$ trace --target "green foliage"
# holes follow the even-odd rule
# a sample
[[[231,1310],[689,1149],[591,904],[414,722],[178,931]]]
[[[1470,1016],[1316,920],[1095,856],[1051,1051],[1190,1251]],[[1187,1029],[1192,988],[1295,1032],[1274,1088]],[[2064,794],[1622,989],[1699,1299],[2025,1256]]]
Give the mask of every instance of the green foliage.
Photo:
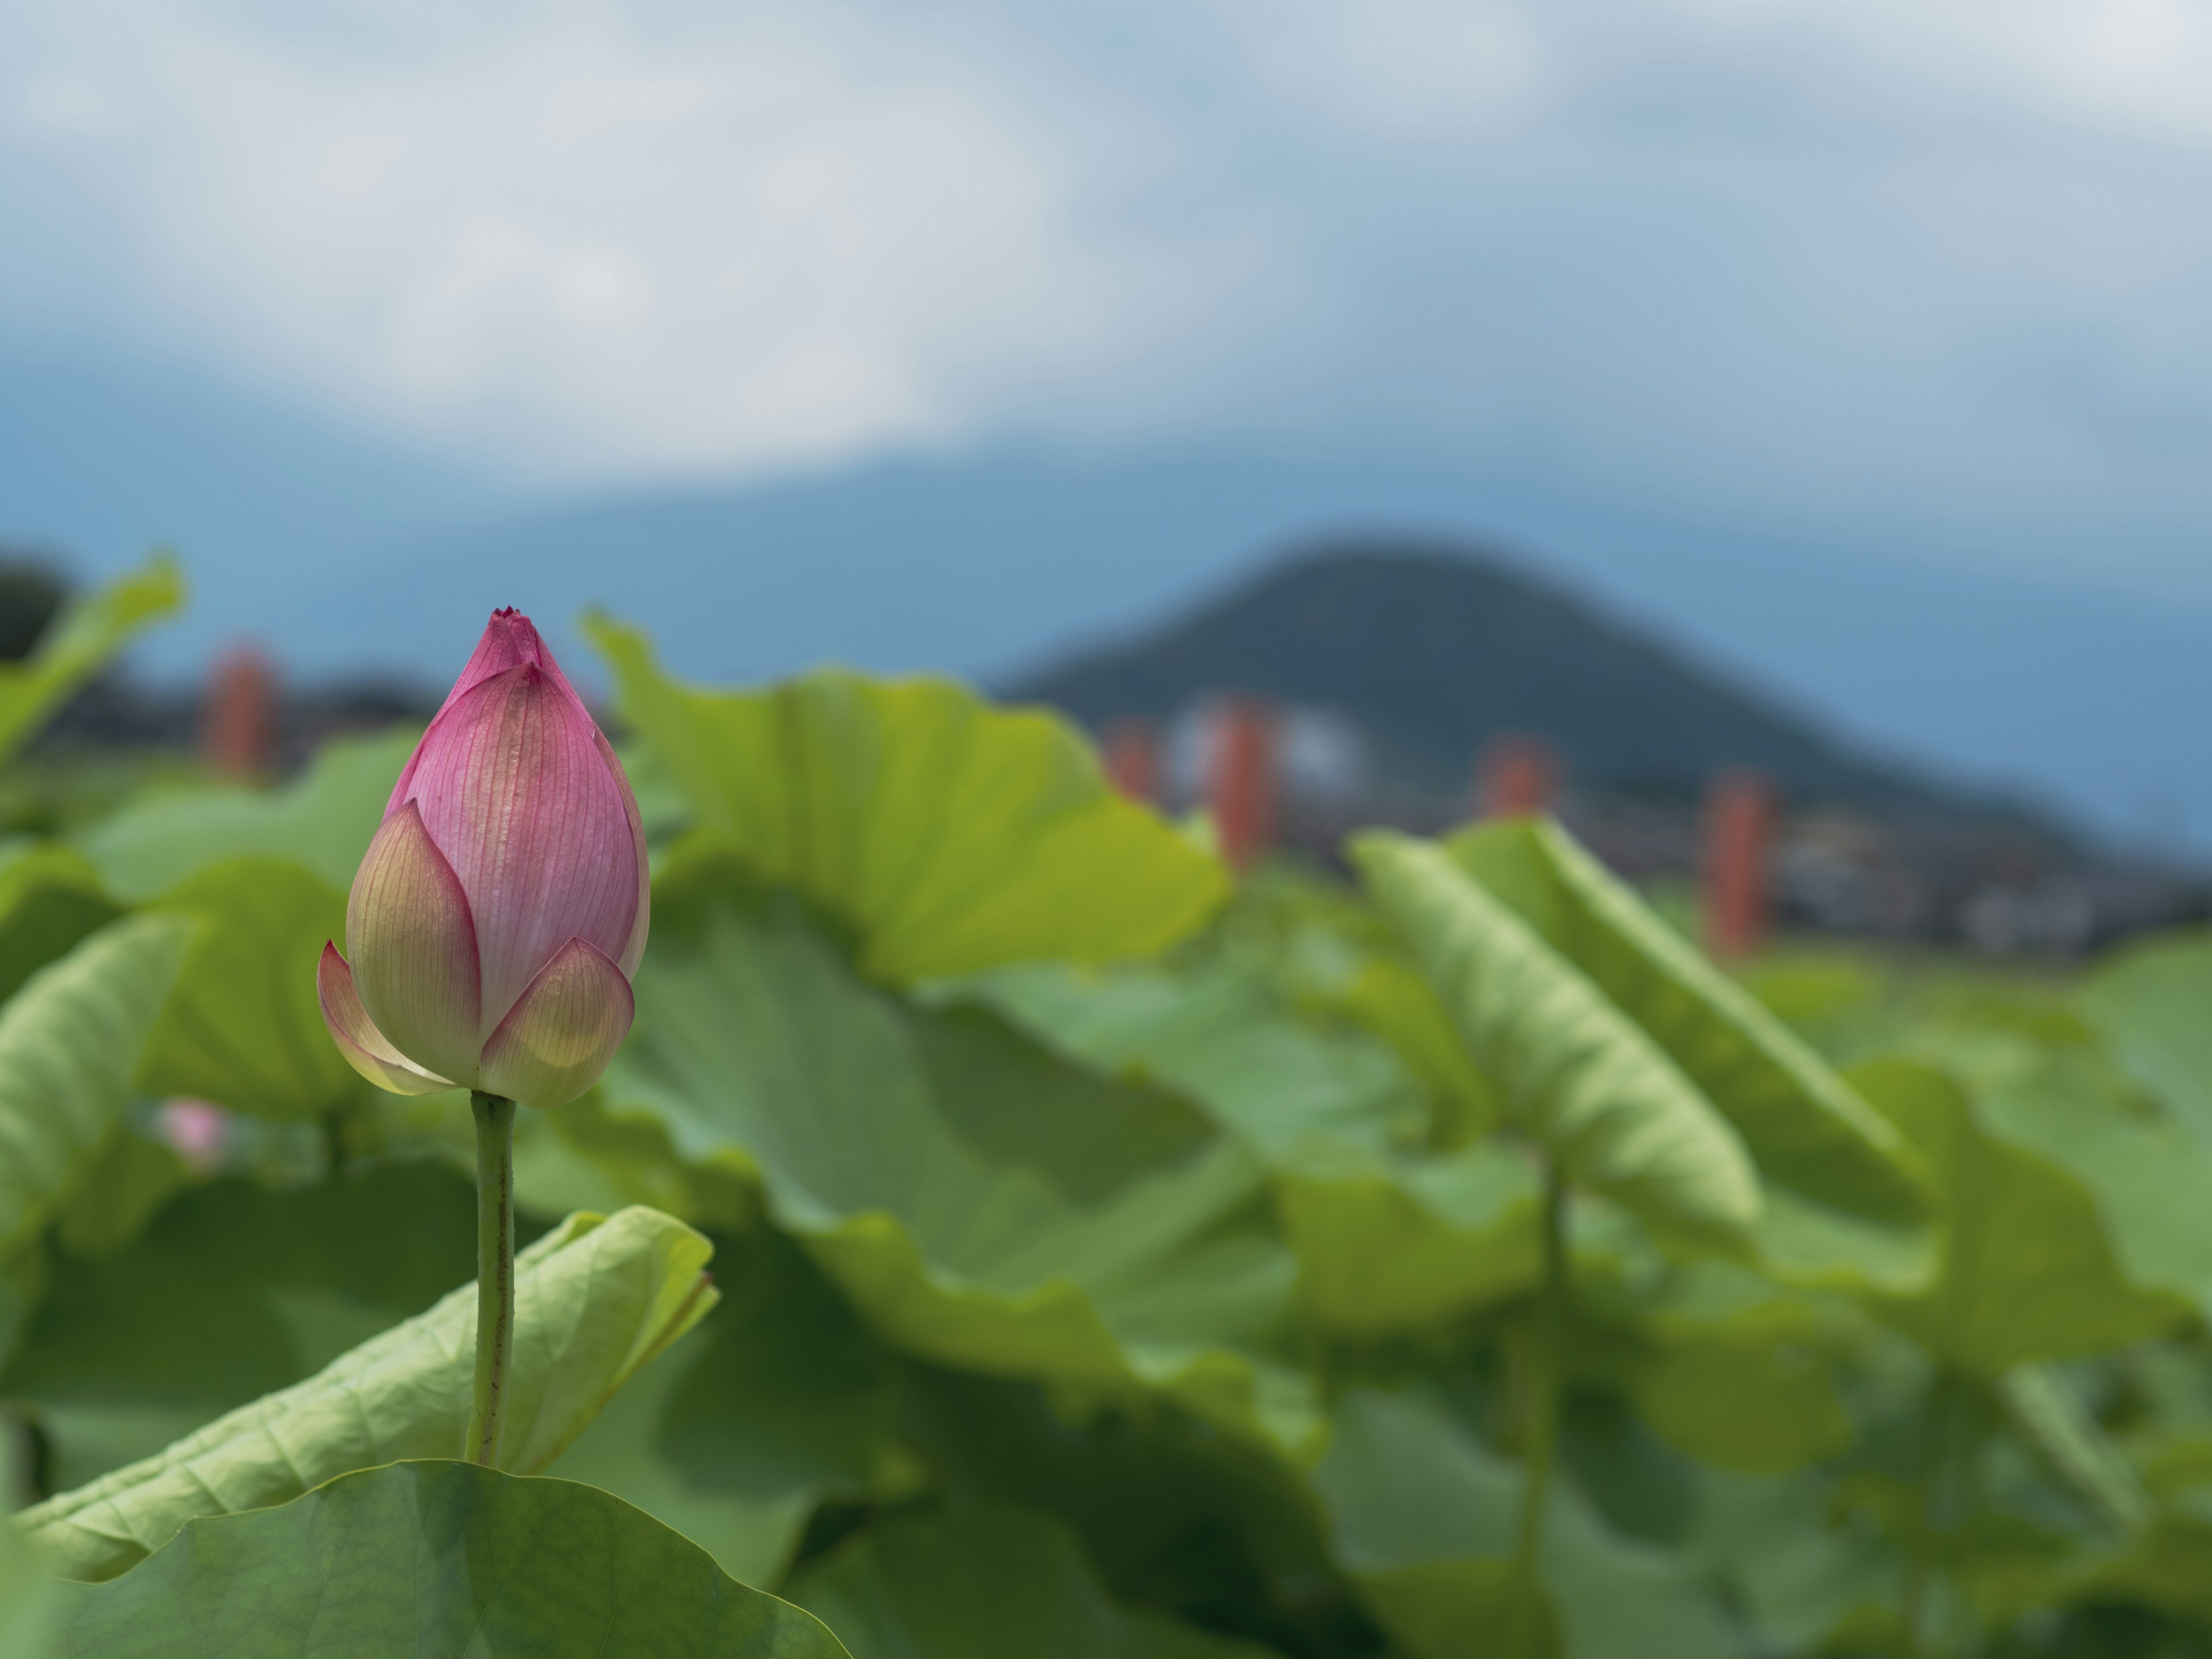
[[[137,1054],[185,954],[191,925],[176,918],[148,916],[117,921],[36,975],[0,1009],[0,1259],[22,1247],[70,1201],[118,1131]]]
[[[701,830],[723,839],[762,878],[787,884],[851,920],[862,931],[864,966],[871,975],[899,983],[1042,957],[1091,960],[1146,953],[1170,944],[1201,922],[1226,890],[1222,866],[1154,816],[1115,794],[1079,736],[1043,711],[995,711],[960,687],[933,679],[879,683],[826,671],[758,693],[706,692],[683,686],[662,675],[641,634],[600,618],[589,629],[616,672],[623,711],[686,795]]]
[[[176,986],[147,1045],[139,1079],[148,1092],[200,1097],[237,1110],[273,1118],[323,1118],[363,1097],[368,1087],[334,1048],[320,1012],[315,981],[315,965],[325,943],[344,937],[345,895],[294,863],[249,856],[209,866],[152,902],[151,911],[192,916],[200,923]]]
[[[639,1021],[605,1085],[617,1110],[652,1114],[687,1161],[756,1168],[776,1223],[793,1232],[888,1341],[945,1362],[1101,1388],[1161,1386],[1230,1427],[1299,1439],[1311,1430],[1301,1391],[1255,1352],[1287,1311],[1294,1265],[1255,1212],[1262,1172],[1250,1155],[1180,1101],[1073,1070],[985,1013],[921,1009],[868,983],[794,900],[708,888],[696,868],[685,878],[692,896],[658,908],[654,940],[638,976]]]
[[[767,1231],[717,1243],[714,1267],[720,1303],[715,1315],[629,1386],[553,1466],[553,1473],[605,1488],[652,1512],[709,1550],[731,1576],[749,1583],[774,1581],[787,1568],[809,1519],[824,1498],[867,1494],[891,1477],[894,1394],[889,1360],[833,1288],[787,1239]]]
[[[179,607],[185,594],[181,570],[173,557],[161,555],[94,592],[69,604],[23,661],[0,662],[0,759],[15,751],[58,706],[109,662],[133,635]]]
[[[118,1252],[88,1252],[64,1229],[52,1257],[48,1289],[15,1364],[0,1375],[0,1392],[32,1413],[46,1443],[46,1485],[53,1491],[77,1487],[187,1437],[198,1426],[301,1381],[444,1295],[473,1255],[474,1202],[467,1181],[441,1166],[416,1163],[380,1167],[300,1191],[275,1191],[234,1176],[176,1194],[145,1229]],[[167,1150],[129,1136],[117,1143],[166,1156]]]
[[[1738,1132],[1765,1176],[1823,1205],[1882,1220],[1916,1222],[1927,1212],[1923,1177],[1909,1144],[1790,1031],[1639,902],[1632,892],[1549,822],[1519,820],[1495,823],[1461,835],[1449,845],[1453,859],[1578,968],[1651,1037]]]
[[[794,1598],[837,1632],[855,1659],[1024,1659],[1048,1652],[1057,1659],[1262,1659],[1263,1648],[1206,1637],[1157,1614],[1126,1612],[1105,1597],[1071,1534],[1047,1516],[988,1504],[890,1522],[851,1541],[801,1575],[793,1589]]]
[[[1620,1537],[1571,1494],[1546,1510],[1545,1556],[1537,1589],[1547,1615],[1529,1621],[1520,1610],[1528,1591],[1513,1557],[1521,1478],[1512,1465],[1493,1455],[1434,1397],[1420,1393],[1387,1394],[1362,1390],[1348,1394],[1338,1409],[1331,1449],[1314,1480],[1328,1508],[1340,1556],[1376,1617],[1412,1659],[1457,1659],[1473,1632],[1497,1632],[1488,1650],[1520,1659],[1570,1654],[1590,1659],[1714,1659],[1743,1650],[1716,1604],[1699,1590],[1687,1565],[1649,1546]]]
[[[1993,1380],[2017,1365],[2118,1348],[2171,1330],[2189,1316],[2189,1304],[2172,1291],[2140,1291],[2130,1283],[2091,1194],[2062,1167],[1984,1131],[1965,1091],[1942,1073],[1897,1060],[1862,1068],[1855,1076],[1860,1086],[1922,1151],[1944,1195],[1940,1272],[1927,1291],[1910,1297],[1872,1295],[1869,1304],[1939,1359],[1978,1377]]]
[[[0,1657],[48,1652],[9,1623],[33,1559],[100,1588],[40,1592],[73,1620],[61,1651],[178,1651],[189,1603],[213,1652],[304,1651],[287,1608],[320,1601],[316,1639],[368,1656],[434,1650],[467,1575],[483,1651],[560,1652],[629,1628],[641,1651],[702,1651],[698,1607],[781,1624],[765,1653],[836,1653],[812,1624],[730,1581],[777,1589],[819,1613],[859,1659],[1717,1656],[2172,1659],[2212,1651],[2211,1055],[2201,1018],[2212,968],[2201,939],[2137,948],[2083,981],[1820,946],[1724,974],[1553,824],[1492,823],[1432,843],[1375,833],[1352,845],[1360,885],[1284,864],[1237,881],[1181,832],[1111,794],[1075,732],[943,684],[825,673],[750,693],[677,685],[634,634],[603,623],[656,850],[653,925],[632,1035],[599,1090],[516,1130],[523,1233],[578,1209],[523,1253],[519,1380],[505,1445],[519,1480],[441,1462],[459,1446],[474,1318],[466,1100],[375,1096],[330,1050],[311,971],[409,745],[404,735],[334,745],[288,787],[152,789],[70,838],[0,846],[0,1422],[28,1509],[0,1563]],[[225,1107],[219,1145],[168,1147],[170,1094]]]
[[[84,937],[123,914],[119,907],[104,892],[97,872],[82,856],[64,846],[25,839],[0,846],[0,1002],[15,994],[33,971],[60,957]]]
[[[518,1477],[458,1462],[409,1462],[346,1475],[274,1510],[193,1521],[139,1570],[114,1583],[76,1589],[63,1636],[69,1651],[128,1659],[303,1659],[309,1654],[462,1654],[527,1659],[837,1659],[840,1644],[805,1613],[729,1580],[702,1550],[645,1514],[586,1485]]]
[[[343,1354],[313,1377],[229,1413],[162,1451],[32,1508],[21,1522],[61,1573],[93,1581],[113,1577],[160,1547],[191,1516],[282,1504],[338,1474],[400,1459],[438,1455],[459,1446],[471,1389],[476,1292],[472,1285]],[[623,1381],[704,1316],[714,1297],[702,1270],[712,1249],[705,1240],[665,1216],[636,1207],[608,1218],[576,1215],[516,1257],[517,1319],[502,1461],[520,1474],[542,1469],[559,1455]]]
[[[339,740],[326,745],[300,779],[276,792],[228,786],[158,790],[90,827],[77,838],[77,845],[111,891],[132,902],[144,902],[220,862],[253,856],[289,860],[341,892],[347,890],[380,822],[392,787],[416,739],[412,732]]]
[[[2118,1063],[2193,1135],[2212,1140],[2212,1023],[2204,1017],[2212,1002],[2212,940],[2200,936],[2165,939],[2129,951],[2099,970],[2082,988],[2081,1005],[2086,1017],[2106,1038]]]
[[[1737,1134],[1656,1042],[1592,981],[1444,853],[1431,846],[1378,831],[1355,842],[1354,857],[1376,903],[1400,930],[1478,1064],[1500,1081],[1519,1125],[1559,1159],[1577,1181],[1669,1230],[1723,1248],[1747,1246],[1760,1210],[1757,1174]]]

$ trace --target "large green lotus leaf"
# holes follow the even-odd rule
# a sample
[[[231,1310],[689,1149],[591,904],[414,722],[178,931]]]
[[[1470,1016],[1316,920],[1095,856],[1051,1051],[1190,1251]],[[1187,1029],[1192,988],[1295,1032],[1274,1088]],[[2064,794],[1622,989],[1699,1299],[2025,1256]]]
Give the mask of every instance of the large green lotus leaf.
[[[1496,1085],[1476,1067],[1437,998],[1399,949],[1384,921],[1354,888],[1291,864],[1278,862],[1246,874],[1214,926],[1208,943],[1248,973],[1262,977],[1302,1013],[1364,1031],[1389,1048],[1428,1096],[1430,1145],[1439,1151],[1455,1148],[1498,1127],[1504,1115]]]
[[[1924,1176],[1911,1146],[1805,1042],[1692,946],[1562,830],[1548,820],[1498,821],[1463,833],[1447,843],[1451,857],[1578,968],[1653,1039],[1735,1127],[1765,1176],[1825,1205],[1878,1219],[1912,1223],[1927,1215]]]
[[[1196,1619],[1221,1633],[1277,1641],[1291,1650],[1339,1650],[1322,1632],[1346,1632],[1345,1651],[1361,1651],[1364,1620],[1331,1559],[1321,1508],[1296,1468],[1267,1449],[1220,1434],[1186,1413],[1167,1411],[1070,1413],[1037,1386],[908,1362],[899,1367],[900,1426],[950,1493],[1013,1503],[1050,1512],[1073,1528],[1112,1596]]]
[[[0,1659],[50,1659],[64,1608],[64,1588],[50,1577],[33,1544],[15,1528],[0,1523]],[[0,1478],[11,1491],[19,1486],[14,1446],[0,1453]]]
[[[868,973],[895,983],[964,973],[1009,962],[1037,959],[1094,960],[1152,953],[1199,926],[1228,891],[1224,867],[1157,816],[1112,791],[1083,738],[1043,710],[997,710],[949,681],[877,681],[839,672],[819,672],[757,693],[717,692],[682,686],[660,672],[641,634],[602,618],[586,627],[615,672],[623,713],[690,796],[699,827],[733,848],[763,878],[796,888],[859,926]]]
[[[317,1120],[365,1097],[370,1088],[344,1060],[330,1036],[319,1005],[315,967],[326,942],[344,938],[346,895],[296,864],[263,856],[222,861],[192,876],[155,902],[154,910],[193,917],[199,924],[183,969],[145,1048],[137,1080],[149,1093],[204,1097],[237,1111],[277,1119]]]
[[[0,1002],[14,995],[37,969],[59,957],[85,937],[118,917],[123,912],[104,892],[97,872],[76,850],[56,842],[25,839],[0,847]]]
[[[1504,1120],[1505,1109],[1496,1084],[1474,1064],[1433,991],[1410,964],[1388,955],[1370,954],[1326,999],[1327,1006],[1390,1045],[1429,1091],[1435,1105],[1432,1139],[1442,1148],[1460,1146],[1492,1132]]]
[[[1614,1536],[1569,1485],[1556,1484],[1545,1510],[1539,1577],[1557,1629],[1509,1634],[1516,1598],[1526,1595],[1511,1562],[1522,1484],[1517,1469],[1489,1452],[1430,1394],[1352,1389],[1338,1406],[1330,1450],[1312,1477],[1332,1519],[1339,1559],[1359,1585],[1376,1616],[1410,1659],[1462,1659],[1480,1632],[1495,1632],[1484,1651],[1504,1659],[1716,1659],[1743,1650],[1719,1607],[1668,1553]]]
[[[1766,1639],[1765,1651],[1791,1655],[1861,1651],[1856,1644],[1831,1642],[1842,1632],[1882,1630],[1892,1625],[1902,1595],[1903,1558],[1893,1544],[1864,1516],[1840,1512],[1831,1479],[1809,1472],[1787,1476],[1753,1476],[1708,1470],[1702,1479],[1695,1530],[1686,1551],[1731,1590],[1747,1622]]]
[[[1329,1329],[1369,1337],[1411,1329],[1527,1291],[1540,1273],[1539,1180],[1528,1159],[1492,1141],[1428,1158],[1358,1157],[1324,1150],[1288,1164],[1276,1174],[1277,1205],[1285,1231],[1300,1259],[1300,1298],[1310,1317]]]
[[[1088,967],[1055,962],[1009,966],[959,981],[942,992],[995,1009],[1049,1047],[1091,1066],[1167,1085],[1195,1103],[1273,1167],[1300,1147],[1316,1141],[1381,1150],[1425,1139],[1426,1114],[1419,1087],[1393,1051],[1363,1034],[1316,1029],[1284,1007],[1259,977],[1218,961],[1186,972],[1153,966]]]
[[[232,1412],[161,1452],[26,1510],[21,1519],[64,1576],[97,1580],[113,1577],[161,1547],[191,1516],[281,1504],[338,1474],[395,1460],[438,1455],[460,1444],[471,1392],[477,1291],[472,1283],[452,1292],[428,1310],[353,1348],[313,1377]],[[578,1214],[517,1255],[515,1337],[501,1461],[520,1473],[539,1471],[559,1455],[629,1376],[696,1322],[715,1297],[703,1270],[712,1248],[703,1237],[669,1217],[637,1206],[608,1218]]]
[[[2094,1195],[2062,1164],[1990,1133],[1965,1090],[1941,1072],[1908,1060],[1869,1063],[1852,1072],[1854,1085],[1918,1146],[1934,1176],[1942,1206],[1938,1274],[1928,1290],[1910,1295],[1868,1294],[1866,1304],[1938,1358],[1981,1378],[1993,1380],[2015,1366],[2118,1348],[2172,1329],[2191,1315],[2191,1301],[2175,1291],[2141,1289],[2131,1282]]]
[[[185,593],[181,571],[173,558],[163,553],[89,595],[71,601],[21,662],[0,664],[0,759],[16,750],[59,705],[116,655],[132,636],[181,605]]]
[[[73,1587],[61,1654],[104,1659],[307,1659],[309,1655],[478,1659],[842,1659],[838,1642],[808,1613],[729,1578],[703,1549],[617,1498],[570,1480],[521,1478],[457,1461],[401,1462],[347,1474],[273,1510],[194,1520],[145,1564],[111,1584]]]
[[[192,925],[181,918],[145,915],[114,922],[38,972],[0,1010],[0,1258],[20,1248],[58,1212],[99,1163],[118,1129],[140,1049],[185,956]]]
[[[237,1176],[220,1179],[179,1194],[127,1249],[94,1260],[71,1250],[66,1226],[51,1262],[49,1285],[21,1354],[0,1378],[0,1393],[33,1410],[47,1445],[49,1488],[73,1488],[155,1453],[229,1411],[298,1382],[436,1300],[466,1273],[475,1255],[473,1183],[445,1165],[419,1163],[386,1164],[303,1190],[273,1191]]]
[[[112,893],[134,902],[152,899],[213,865],[251,856],[290,860],[342,892],[348,890],[380,822],[391,790],[419,734],[397,731],[372,737],[335,739],[323,746],[301,777],[276,791],[232,786],[161,790],[149,794],[94,824],[77,837],[77,844]]]
[[[1704,1261],[1676,1270],[1660,1298],[1640,1310],[1635,1324],[1644,1353],[1629,1370],[1626,1386],[1640,1418],[1669,1443],[1711,1465],[1746,1473],[1784,1473],[1834,1455],[1850,1446],[1856,1426],[1838,1392],[1838,1364],[1877,1334],[1865,1315],[1846,1298],[1793,1293],[1735,1264]]]
[[[1528,1161],[1491,1142],[1430,1158],[1413,1151],[1426,1139],[1424,1101],[1412,1075],[1390,1048],[1365,1034],[1317,1030],[1293,1016],[1255,975],[1227,963],[1183,972],[1148,966],[1090,969],[1055,963],[1018,965],[967,979],[951,989],[1006,1012],[1041,1040],[1084,1061],[1170,1085],[1249,1146],[1272,1170],[1279,1217],[1300,1262],[1300,1297],[1311,1317],[1334,1328],[1367,1335],[1411,1328],[1526,1289],[1536,1272],[1536,1178]]]
[[[2124,1602],[2157,1608],[2199,1626],[2212,1625],[2212,1576],[2207,1576],[2206,1563],[2212,1559],[2212,1522],[2200,1512],[2166,1511],[2154,1517],[2141,1534],[2076,1565],[2066,1575],[2059,1589],[2062,1599],[2080,1602]]]
[[[2212,939],[2195,933],[2155,940],[2128,950],[2101,966],[2081,988],[2081,1008],[2130,1076],[2164,1109],[2200,1139],[2212,1139],[2212,1023],[2205,1015],[2212,1006]]]
[[[886,1522],[869,1529],[800,1573],[790,1591],[793,1599],[835,1629],[855,1659],[1266,1659],[1273,1650],[1208,1636],[1162,1614],[1117,1607],[1099,1586],[1075,1539],[1050,1516],[1002,1504],[978,1504]]]
[[[715,1282],[723,1299],[715,1314],[623,1391],[550,1471],[613,1492],[707,1547],[726,1572],[745,1583],[774,1583],[783,1573],[815,1506],[830,1494],[866,1495],[889,1455],[894,1405],[888,1359],[831,1286],[792,1242],[766,1229],[716,1243]]]
[[[1370,892],[1410,949],[1482,1070],[1500,1083],[1523,1127],[1561,1158],[1573,1177],[1670,1231],[1729,1249],[1746,1247],[1759,1215],[1759,1181],[1741,1141],[1676,1064],[1585,975],[1437,846],[1385,831],[1356,837],[1352,854]]]
[[[1287,1315],[1295,1264],[1263,1224],[1261,1167],[1180,1099],[1102,1079],[1066,1064],[981,1010],[922,1011],[864,981],[787,893],[741,903],[733,896],[657,904],[653,944],[638,975],[638,1024],[607,1078],[611,1107],[657,1115],[687,1161],[757,1166],[777,1224],[798,1235],[879,1333],[896,1346],[952,1364],[1102,1387],[1164,1387],[1229,1424],[1304,1434],[1298,1383],[1248,1356]]]
[[[2039,1054],[2034,1064],[1989,1081],[1973,1092],[1977,1117],[1989,1136],[2065,1170],[2093,1195],[2118,1265],[2137,1290],[2175,1291],[2212,1310],[2212,1231],[2203,1224],[2204,1194],[2212,1191],[2212,1151],[2183,1124],[2146,1117],[2133,1109],[2094,1056],[2057,1049]]]

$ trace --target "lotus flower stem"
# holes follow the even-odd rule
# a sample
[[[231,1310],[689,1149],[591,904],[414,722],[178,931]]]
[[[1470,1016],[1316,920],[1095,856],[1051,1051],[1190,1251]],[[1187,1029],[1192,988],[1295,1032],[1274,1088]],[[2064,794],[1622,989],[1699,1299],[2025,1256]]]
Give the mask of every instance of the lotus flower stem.
[[[464,1447],[467,1460],[489,1467],[496,1466],[514,1335],[514,1307],[512,1130],[517,1103],[502,1097],[475,1090],[471,1097],[477,1136],[478,1205],[478,1296],[477,1352],[472,1406]]]
[[[1562,1395],[1564,1339],[1570,1291],[1566,1231],[1567,1194],[1564,1171],[1556,1154],[1546,1154],[1541,1219],[1541,1267],[1528,1371],[1528,1425],[1524,1450],[1525,1481],[1519,1522],[1516,1559],[1523,1575],[1533,1583],[1539,1559],[1543,1516],[1555,1457]]]

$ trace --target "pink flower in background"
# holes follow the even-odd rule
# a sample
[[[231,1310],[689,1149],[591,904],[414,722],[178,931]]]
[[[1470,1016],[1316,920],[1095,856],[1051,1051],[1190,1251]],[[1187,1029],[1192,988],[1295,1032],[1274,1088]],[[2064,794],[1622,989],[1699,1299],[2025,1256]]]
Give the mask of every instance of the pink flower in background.
[[[203,1099],[179,1097],[164,1101],[158,1110],[159,1134],[190,1170],[201,1175],[211,1174],[220,1166],[228,1135],[228,1115],[218,1105]]]
[[[567,1103],[594,1083],[629,1030],[634,1009],[630,984],[649,925],[647,850],[636,802],[617,757],[527,618],[510,608],[495,613],[476,651],[402,773],[350,891],[346,925],[348,956],[326,945],[317,977],[323,1011],[334,1039],[354,1066],[377,1086],[404,1095],[465,1086],[542,1108]]]

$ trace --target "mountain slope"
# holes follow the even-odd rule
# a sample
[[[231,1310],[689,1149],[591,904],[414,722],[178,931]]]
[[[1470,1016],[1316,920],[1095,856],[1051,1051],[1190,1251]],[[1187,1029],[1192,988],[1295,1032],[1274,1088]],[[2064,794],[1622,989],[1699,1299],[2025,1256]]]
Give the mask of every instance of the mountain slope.
[[[1207,694],[1241,692],[1334,711],[1355,721],[1407,781],[1441,789],[1463,786],[1474,757],[1495,737],[1516,732],[1541,736],[1578,779],[1672,794],[1694,793],[1717,770],[1757,769],[1799,801],[1981,816],[1994,810],[1859,754],[1802,720],[1574,598],[1499,563],[1440,548],[1362,544],[1325,549],[1275,569],[1144,641],[1081,656],[1017,683],[1012,695],[1055,704],[1093,726],[1128,715],[1164,720]]]

